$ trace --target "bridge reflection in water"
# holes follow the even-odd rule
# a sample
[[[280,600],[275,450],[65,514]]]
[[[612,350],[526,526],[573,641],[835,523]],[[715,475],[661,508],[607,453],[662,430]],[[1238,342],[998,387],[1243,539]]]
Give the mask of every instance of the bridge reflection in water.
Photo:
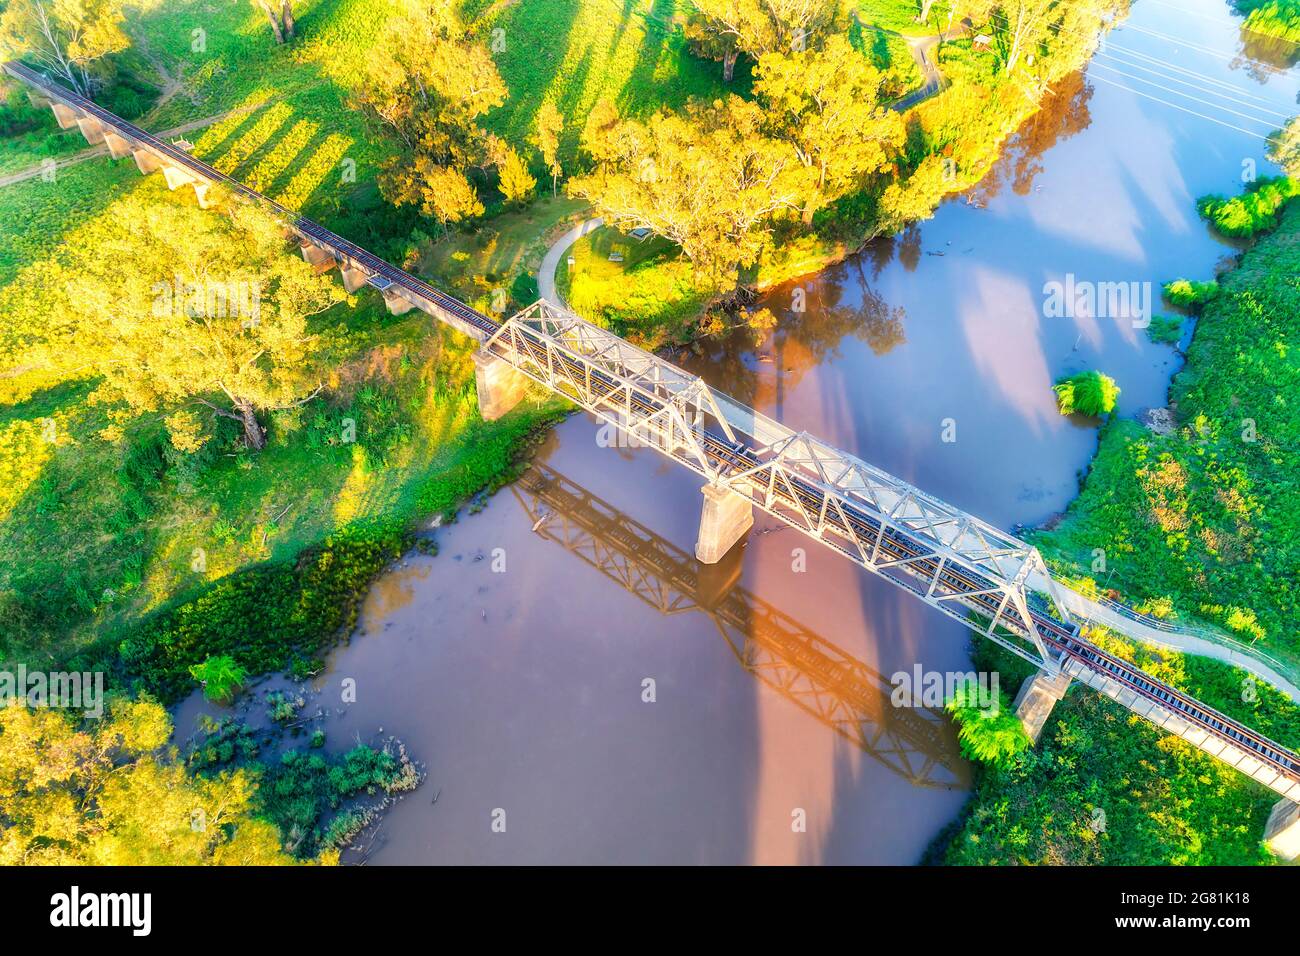
[[[943,711],[924,707],[895,707],[890,699],[893,688],[887,677],[812,631],[739,584],[743,550],[736,547],[718,564],[705,564],[543,462],[535,463],[511,488],[539,534],[555,542],[666,616],[695,612],[708,615],[743,667],[787,700],[914,785],[944,790],[963,789],[969,785],[969,768],[960,755],[955,730]]]

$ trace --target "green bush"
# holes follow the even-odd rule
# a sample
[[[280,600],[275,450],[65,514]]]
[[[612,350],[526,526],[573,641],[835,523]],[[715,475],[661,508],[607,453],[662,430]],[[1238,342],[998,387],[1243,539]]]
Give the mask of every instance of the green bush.
[[[1147,329],[1148,336],[1152,342],[1164,344],[1176,344],[1181,340],[1184,321],[1182,316],[1172,316],[1158,315],[1152,317],[1150,324]]]
[[[1114,410],[1120,389],[1112,378],[1096,370],[1090,370],[1058,380],[1054,387],[1057,396],[1058,408],[1062,415],[1079,414],[1096,417],[1108,414]]]
[[[352,625],[368,582],[409,545],[410,535],[394,521],[352,525],[305,551],[294,562],[271,562],[238,571],[217,582],[201,595],[167,605],[138,623],[120,642],[120,651],[129,677],[165,702],[175,701],[191,689],[190,665],[216,655],[228,655],[248,673],[258,674],[285,667],[296,654],[309,654],[327,645],[341,630]]]
[[[1300,0],[1238,0],[1237,6],[1244,12],[1249,12],[1244,28],[1249,31],[1265,36],[1281,38],[1293,43],[1300,43]]]
[[[210,700],[218,702],[229,702],[242,685],[246,676],[246,670],[238,665],[230,655],[211,655],[201,664],[192,665],[189,669],[190,675],[202,684],[205,696]]]
[[[980,707],[978,689],[969,680],[955,687],[953,695],[945,702],[945,708],[959,725],[959,741],[963,754],[968,758],[996,767],[1007,768],[1031,743],[1022,723],[1004,694],[999,689],[997,707]]]
[[[356,820],[369,820],[365,811],[355,808],[342,809],[344,802],[360,794],[390,793],[414,789],[419,782],[419,774],[403,754],[359,745],[339,758],[291,750],[283,754],[279,764],[268,769],[259,789],[265,815],[278,825],[288,850],[303,859],[313,857],[323,848],[341,845],[357,831]],[[322,823],[336,813],[335,818],[327,824]]]
[[[1164,298],[1172,305],[1195,312],[1215,297],[1219,290],[1217,281],[1200,282],[1180,278],[1163,284],[1162,290]]]
[[[1198,213],[1210,222],[1216,231],[1225,236],[1247,238],[1276,227],[1279,212],[1286,202],[1300,193],[1300,184],[1286,176],[1260,179],[1250,184],[1241,195],[1230,198],[1214,195],[1202,196],[1197,202]]]

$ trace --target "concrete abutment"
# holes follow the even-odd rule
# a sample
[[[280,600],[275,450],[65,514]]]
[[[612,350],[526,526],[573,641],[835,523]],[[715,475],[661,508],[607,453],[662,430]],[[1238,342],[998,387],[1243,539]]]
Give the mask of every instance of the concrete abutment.
[[[1044,726],[1056,703],[1063,698],[1071,683],[1070,676],[1062,672],[1054,674],[1044,671],[1040,671],[1023,683],[1014,704],[1015,710],[1032,742],[1037,745]]]
[[[526,393],[530,381],[526,376],[504,360],[482,352],[477,352],[473,355],[478,402],[481,414],[486,422],[498,419],[514,408]]]
[[[1300,805],[1284,796],[1273,808],[1266,826],[1265,841],[1271,851],[1283,860],[1293,861],[1300,857]]]

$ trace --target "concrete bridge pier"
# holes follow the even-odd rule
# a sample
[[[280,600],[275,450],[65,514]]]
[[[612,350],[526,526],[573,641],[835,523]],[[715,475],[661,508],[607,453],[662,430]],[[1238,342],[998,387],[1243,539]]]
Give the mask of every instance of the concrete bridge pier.
[[[491,421],[501,418],[515,406],[525,396],[530,380],[506,361],[482,352],[474,352],[476,388],[480,412],[484,420]]]
[[[142,175],[148,175],[162,168],[162,163],[157,156],[147,150],[141,149],[133,149],[132,154],[138,168]]]
[[[1271,851],[1280,858],[1289,861],[1296,860],[1300,855],[1300,805],[1284,796],[1273,808],[1266,826],[1265,841]]]
[[[318,273],[326,272],[333,268],[336,263],[332,252],[325,248],[309,242],[304,242],[299,246],[303,258],[307,263],[313,266]]]
[[[194,180],[188,173],[178,167],[164,164],[160,164],[169,190],[174,191],[183,186],[191,184]]]
[[[404,296],[398,293],[385,290],[383,293],[384,300],[390,314],[397,316],[408,312],[416,307],[412,301]]]
[[[208,196],[209,189],[212,184],[208,182],[199,180],[194,180],[192,184],[198,204],[201,209],[207,209],[215,205],[215,200],[210,200]]]
[[[367,283],[368,273],[361,269],[344,264],[340,266],[342,280],[345,290],[349,293],[355,292]]]
[[[749,499],[732,490],[707,483],[701,490],[704,498],[696,547],[696,559],[705,564],[714,564],[720,561],[753,524],[753,505]]]
[[[50,101],[51,108],[61,129],[67,130],[76,125],[79,115],[77,111],[61,103]]]
[[[104,140],[109,150],[111,158],[115,160],[120,159],[132,154],[133,151],[131,142],[111,131],[105,129],[104,134]]]
[[[96,117],[89,115],[84,115],[77,118],[77,124],[83,136],[89,145],[95,145],[103,142],[105,138],[105,132],[101,123]]]
[[[1063,671],[1055,674],[1040,670],[1037,674],[1025,681],[1021,687],[1014,704],[1015,710],[1033,744],[1037,745],[1044,726],[1056,703],[1063,698],[1071,683],[1071,677]]]
[[[27,96],[32,106],[39,108],[45,106],[50,105],[51,101],[45,96],[33,89],[27,89]]]

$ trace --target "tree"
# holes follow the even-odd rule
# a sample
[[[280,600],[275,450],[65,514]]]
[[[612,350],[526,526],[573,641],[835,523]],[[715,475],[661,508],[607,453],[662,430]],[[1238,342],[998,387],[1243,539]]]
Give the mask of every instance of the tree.
[[[112,700],[105,719],[76,722],[62,711],[13,702],[0,709],[0,864],[163,865],[257,865],[294,863],[281,849],[278,828],[256,816],[255,778],[245,770],[193,777],[166,746],[172,731],[171,720],[162,706],[145,698]],[[336,853],[321,860],[335,862]]]
[[[536,119],[537,126],[534,142],[542,154],[543,160],[552,177],[553,197],[556,193],[556,186],[558,178],[562,171],[558,156],[560,137],[563,131],[563,116],[553,102],[549,100],[541,106]]]
[[[329,276],[319,275],[298,257],[287,254],[282,227],[258,207],[240,202],[229,216],[134,194],[118,203],[114,216],[97,218],[80,254],[50,278],[66,302],[66,328],[55,324],[34,352],[49,362],[99,377],[90,402],[107,406],[110,424],[102,433],[108,439],[120,438],[125,424],[145,414],[161,414],[178,449],[193,450],[205,440],[196,411],[205,410],[240,422],[248,446],[260,450],[266,435],[257,418],[258,412],[301,405],[323,387],[322,339],[308,331],[308,319],[342,300],[345,294]],[[44,307],[58,310],[58,301],[47,301]]]
[[[617,158],[618,150],[613,138],[621,120],[613,102],[605,97],[601,97],[594,105],[585,122],[581,137],[581,145],[583,150],[598,166],[607,164]]]
[[[925,158],[905,181],[894,181],[887,186],[878,202],[875,225],[871,237],[893,234],[908,224],[929,218],[947,189],[949,182],[943,158],[932,154]]]
[[[518,152],[499,139],[492,147],[499,176],[499,187],[507,202],[522,205],[532,197],[536,186],[536,180],[532,175]]]
[[[386,168],[379,182],[388,200],[398,205],[417,204],[445,224],[482,212],[467,181],[463,182],[468,167],[488,164],[488,135],[478,126],[477,118],[505,101],[507,91],[487,48],[472,41],[451,0],[399,0],[398,10],[387,23],[379,41],[370,51],[357,97],[361,107],[392,129],[415,155],[415,170],[409,156],[397,157]],[[433,187],[424,177],[434,177],[446,184],[455,179],[456,195],[451,203],[431,198]]]
[[[1080,414],[1093,417],[1108,414],[1114,410],[1120,389],[1112,378],[1096,370],[1089,370],[1058,380],[1054,387],[1061,415]]]
[[[1035,69],[1043,83],[1049,83],[1074,70],[1092,53],[1105,29],[1127,11],[1128,0],[989,0],[967,0],[966,9],[972,20],[985,23],[995,39],[1005,74],[1012,74],[1028,55],[1040,51],[1052,54],[1037,62]]]
[[[601,142],[609,161],[587,176],[570,180],[569,190],[596,205],[609,223],[620,229],[646,228],[676,243],[694,266],[698,280],[711,287],[741,286],[742,270],[755,263],[767,243],[772,220],[797,208],[814,182],[789,145],[763,134],[764,113],[757,105],[733,96],[711,104],[692,102],[682,114],[655,113],[648,122],[624,121],[615,125]]]
[[[104,57],[128,48],[129,41],[122,29],[124,0],[9,0],[0,13],[0,59],[30,58],[65,82],[77,93],[88,97],[94,90],[93,68]]]
[[[482,215],[484,208],[478,198],[476,190],[462,170],[439,164],[427,156],[418,156],[412,161],[397,163],[388,171],[384,180],[384,188],[391,199],[398,204],[418,204],[424,214],[433,216],[446,230],[450,224]]]
[[[901,116],[880,104],[881,73],[842,36],[833,36],[819,50],[793,54],[767,53],[759,59],[754,91],[766,107],[775,134],[789,141],[803,164],[816,172],[816,187],[803,206],[804,223],[810,223],[817,208],[848,193],[864,176],[885,168],[906,138]]]
[[[731,82],[737,57],[742,53],[756,59],[768,53],[801,51],[817,44],[821,34],[828,32],[841,17],[840,0],[695,0],[685,28],[685,34],[699,55],[722,62],[724,81]]]
[[[283,44],[295,38],[295,22],[292,11],[292,0],[279,0],[278,6],[275,0],[250,0],[251,4],[264,13],[270,25],[277,44]]]
[[[1268,159],[1281,167],[1288,176],[1294,179],[1300,179],[1300,115],[1290,118],[1283,128],[1274,132],[1270,137],[1267,155]]]
[[[246,677],[246,670],[235,662],[230,655],[215,655],[209,657],[201,664],[192,665],[189,670],[192,677],[203,686],[205,696],[210,700],[217,702],[229,702],[242,685]]]
[[[963,754],[969,759],[977,760],[999,768],[1005,768],[1013,764],[1017,755],[1028,749],[1031,743],[1022,723],[1002,692],[997,690],[996,706],[980,707],[978,686],[968,678],[955,688],[953,694],[945,703],[945,708],[959,725],[959,741]]]

